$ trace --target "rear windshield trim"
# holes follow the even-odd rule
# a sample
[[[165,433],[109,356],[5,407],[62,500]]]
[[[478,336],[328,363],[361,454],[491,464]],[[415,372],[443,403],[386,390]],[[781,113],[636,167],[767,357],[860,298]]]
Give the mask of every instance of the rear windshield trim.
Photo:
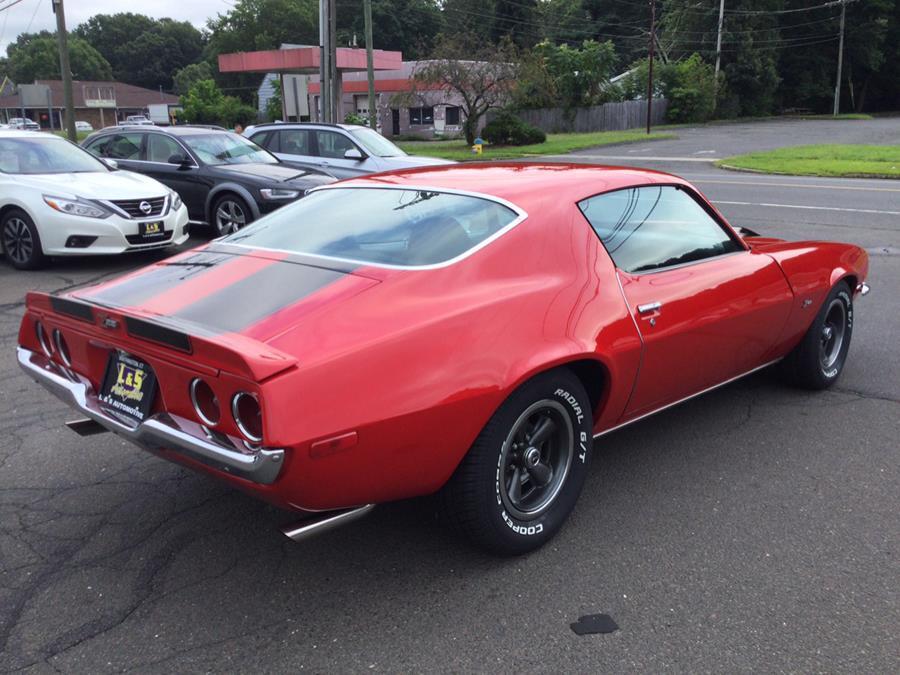
[[[479,192],[415,184],[371,185],[367,184],[357,185],[335,185],[320,186],[310,189],[308,193],[326,190],[357,189],[424,191],[478,198],[504,206],[516,214],[516,218],[493,234],[454,258],[438,263],[423,265],[399,265],[347,258],[276,248],[263,247],[231,242],[223,242],[229,245],[246,249],[303,255],[319,259],[339,261],[367,267],[413,271],[438,269],[452,265],[470,256],[489,245],[526,219],[529,215],[522,208],[502,198]]]

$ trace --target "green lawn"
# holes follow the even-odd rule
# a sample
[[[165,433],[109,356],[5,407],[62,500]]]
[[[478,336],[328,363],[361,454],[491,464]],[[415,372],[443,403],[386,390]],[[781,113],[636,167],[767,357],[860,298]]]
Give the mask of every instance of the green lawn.
[[[725,168],[744,169],[776,174],[799,175],[900,178],[900,145],[838,145],[813,145],[788,147],[766,152],[751,153],[720,160],[717,164]]]
[[[870,120],[874,119],[872,115],[861,113],[844,113],[836,116],[829,114],[812,114],[784,115],[784,117],[807,120]]]
[[[407,141],[397,143],[401,148],[412,155],[422,155],[462,161],[471,160],[480,160],[530,158],[545,155],[558,155],[577,150],[599,146],[676,138],[675,134],[663,132],[654,132],[649,135],[643,130],[556,134],[547,134],[547,141],[541,144],[521,146],[496,146],[485,145],[483,154],[479,156],[472,153],[469,145],[463,140],[435,141]]]
[[[76,131],[77,140],[78,144],[93,132],[88,132]],[[64,131],[54,130],[52,133],[64,138],[67,138],[67,133]]]

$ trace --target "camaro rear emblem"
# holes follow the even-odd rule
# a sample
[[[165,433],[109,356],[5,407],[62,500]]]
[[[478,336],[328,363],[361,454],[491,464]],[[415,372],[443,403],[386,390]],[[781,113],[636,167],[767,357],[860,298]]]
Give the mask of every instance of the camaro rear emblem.
[[[102,326],[107,329],[116,329],[119,325],[118,321],[110,317],[105,317],[102,322]]]
[[[140,201],[139,208],[143,214],[148,214],[152,211],[152,207],[150,203],[146,201]]]

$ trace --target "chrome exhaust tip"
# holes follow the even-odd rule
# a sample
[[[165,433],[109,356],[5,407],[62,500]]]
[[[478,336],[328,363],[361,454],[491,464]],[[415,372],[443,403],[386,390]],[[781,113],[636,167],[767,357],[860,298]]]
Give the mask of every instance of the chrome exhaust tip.
[[[281,529],[283,534],[294,541],[302,541],[322,533],[332,530],[361,518],[375,508],[374,503],[345,510],[325,512]]]

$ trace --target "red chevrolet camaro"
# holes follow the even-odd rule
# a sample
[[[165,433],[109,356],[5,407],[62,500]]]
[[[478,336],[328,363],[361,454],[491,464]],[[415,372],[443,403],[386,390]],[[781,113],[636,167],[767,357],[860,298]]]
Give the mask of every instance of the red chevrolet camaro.
[[[866,292],[867,253],[855,245],[806,241],[792,243],[735,230],[699,192],[678,177],[652,171],[564,164],[487,164],[417,169],[367,177],[327,186],[231,235],[109,282],[58,295],[29,293],[17,358],[27,373],[85,416],[69,425],[84,434],[111,430],[168,459],[214,474],[241,489],[308,517],[284,532],[297,539],[358,516],[379,503],[438,492],[447,520],[478,544],[496,553],[517,554],[539,547],[558,531],[580,496],[596,437],[776,362],[789,381],[810,388],[826,388],[839,377],[850,345],[854,298]]]

